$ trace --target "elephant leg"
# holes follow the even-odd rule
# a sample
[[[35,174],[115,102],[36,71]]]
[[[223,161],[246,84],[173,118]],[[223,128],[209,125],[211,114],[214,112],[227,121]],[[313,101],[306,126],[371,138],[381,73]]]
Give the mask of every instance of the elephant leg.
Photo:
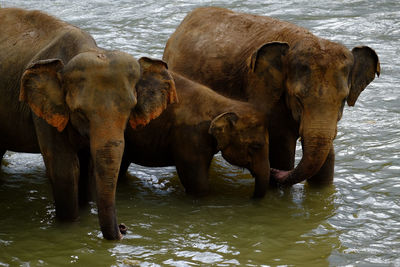
[[[317,174],[307,180],[308,184],[312,185],[313,186],[324,186],[333,184],[334,174],[335,154],[333,145],[332,145],[326,160],[325,162]]]
[[[295,162],[296,142],[298,138],[298,128],[293,120],[288,119],[291,115],[283,104],[275,106],[273,113],[276,116],[271,116],[269,124],[269,153],[270,167],[276,169],[289,171],[288,170],[293,170]]]
[[[209,190],[209,183],[208,176],[209,168],[211,163],[212,157],[207,155],[202,157],[200,156],[192,158],[192,160],[182,157],[176,160],[176,167],[179,178],[181,182],[184,187],[187,194],[197,196],[202,196],[207,194]]]
[[[122,158],[119,174],[118,180],[120,181],[125,180],[127,171],[129,167],[131,162],[129,160],[125,152]]]
[[[57,218],[67,221],[72,221],[77,219],[79,214],[79,206],[78,187],[80,171],[79,170],[79,161],[78,156],[74,153],[68,153],[64,151],[61,155],[58,151],[42,150],[42,153],[48,174],[52,185],[53,195],[55,201],[56,213]]]
[[[277,182],[274,178],[277,172],[283,172],[281,171],[288,172],[294,168],[295,159],[296,143],[296,138],[290,135],[282,135],[281,136],[277,135],[270,135],[269,144],[269,155],[270,167],[271,173],[269,181],[269,185],[273,187],[277,187]]]
[[[35,126],[39,144],[49,178],[52,186],[53,196],[55,202],[56,212],[56,217],[64,221],[72,221],[77,219],[79,214],[79,208],[78,187],[80,172],[80,165],[78,156],[72,145],[68,141],[69,139],[67,131],[60,133],[54,128],[48,125],[43,120],[37,120]]]

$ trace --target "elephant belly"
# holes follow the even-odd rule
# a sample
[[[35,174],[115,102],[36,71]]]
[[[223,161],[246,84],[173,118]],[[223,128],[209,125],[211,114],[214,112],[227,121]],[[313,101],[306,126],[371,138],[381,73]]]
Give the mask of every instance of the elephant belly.
[[[2,112],[0,115],[0,146],[2,149],[17,152],[36,153],[40,153],[40,149],[38,143],[35,130],[33,123],[31,119],[23,118],[20,114],[13,112],[7,112],[9,113]]]

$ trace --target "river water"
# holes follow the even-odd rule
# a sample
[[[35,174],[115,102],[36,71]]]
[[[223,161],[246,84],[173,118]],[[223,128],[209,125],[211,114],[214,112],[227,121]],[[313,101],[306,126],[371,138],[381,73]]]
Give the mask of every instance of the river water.
[[[123,241],[113,242],[103,240],[98,225],[96,207],[93,203],[87,210],[83,210],[79,221],[70,225],[57,222],[49,184],[45,176],[45,169],[40,155],[7,153],[0,169],[0,266],[61,266],[65,265],[90,266],[343,266],[400,266],[400,59],[400,4],[397,0],[363,1],[254,0],[250,1],[172,0],[116,1],[36,0],[0,1],[0,7],[14,6],[45,11],[84,29],[92,34],[101,47],[126,51],[137,57],[146,56],[161,58],[166,40],[189,11],[196,7],[209,5],[225,7],[238,11],[268,15],[306,27],[319,36],[342,43],[349,48],[359,45],[367,45],[375,49],[381,60],[381,75],[361,95],[355,107],[346,107],[343,118],[339,123],[335,146],[337,155],[335,181],[332,187],[321,190],[312,189],[301,183],[286,190],[273,190],[261,201],[250,200],[253,182],[249,174],[228,164],[217,155],[210,171],[212,190],[209,196],[201,199],[194,199],[185,195],[174,168],[145,168],[131,164],[127,181],[119,184],[117,195],[118,219],[130,228]]]

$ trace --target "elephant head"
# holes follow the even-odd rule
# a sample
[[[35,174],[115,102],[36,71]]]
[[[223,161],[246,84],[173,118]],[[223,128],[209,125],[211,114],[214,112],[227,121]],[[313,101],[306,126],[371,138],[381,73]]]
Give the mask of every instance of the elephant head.
[[[323,40],[317,45],[305,47],[301,43],[292,45],[285,62],[286,80],[285,84],[286,92],[285,96],[286,104],[299,128],[298,133],[301,139],[303,155],[301,160],[294,170],[286,172],[274,171],[272,178],[276,179],[280,184],[291,185],[312,177],[321,169],[329,154],[333,153],[333,142],[337,133],[337,122],[341,119],[344,106],[347,100],[348,106],[353,106],[359,95],[370,82],[375,78],[375,74],[380,75],[380,65],[378,57],[374,50],[366,46],[356,47],[351,51],[339,44]]]
[[[54,59],[40,60],[31,64],[24,72],[21,81],[20,100],[26,102],[34,113],[61,132],[66,130],[75,132],[89,145],[93,166],[93,173],[96,184],[98,215],[103,236],[107,239],[120,239],[120,232],[116,221],[115,208],[115,193],[118,174],[124,147],[124,131],[128,120],[133,128],[147,123],[152,119],[158,116],[165,107],[176,100],[176,94],[174,82],[167,70],[166,64],[160,61],[143,58],[138,62],[131,56],[122,52],[90,51],[78,54],[65,65],[61,59]],[[162,80],[156,86],[152,86],[154,80]]]
[[[241,167],[247,168],[255,179],[255,184],[254,197],[261,197],[265,195],[269,182],[270,174],[268,152],[268,133],[264,122],[263,115],[257,112],[248,111],[242,115],[234,112],[227,112],[219,115],[212,120],[209,129],[209,133],[213,135],[217,142],[217,149],[221,151],[223,158],[232,164]]]

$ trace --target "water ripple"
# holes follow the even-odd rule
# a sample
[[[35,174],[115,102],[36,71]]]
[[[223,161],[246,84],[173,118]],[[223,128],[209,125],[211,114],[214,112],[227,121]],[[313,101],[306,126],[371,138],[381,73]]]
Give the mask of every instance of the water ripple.
[[[338,134],[335,142],[336,158],[334,187],[319,191],[301,183],[288,190],[271,190],[264,199],[257,201],[250,199],[255,181],[247,171],[231,166],[217,154],[210,171],[211,193],[207,198],[197,199],[186,196],[173,167],[165,168],[146,168],[135,165],[130,166],[127,181],[119,184],[117,195],[117,217],[128,225],[128,233],[122,241],[115,243],[104,241],[98,228],[96,205],[92,203],[82,213],[78,223],[65,225],[57,223],[49,185],[41,155],[7,153],[0,172],[0,264],[32,266],[76,264],[87,266],[99,263],[105,266],[189,266],[193,265],[240,266],[292,266],[296,265],[335,266],[398,266],[400,250],[400,142],[400,63],[398,59],[400,52],[400,5],[398,1],[316,1],[299,0],[287,1],[267,0],[242,1],[210,0],[192,1],[182,0],[116,1],[15,0],[1,2],[1,7],[14,6],[44,10],[90,32],[101,47],[126,51],[137,57],[146,56],[161,58],[166,40],[189,11],[198,6],[212,5],[226,7],[239,11],[273,16],[306,27],[319,36],[342,43],[349,48],[360,45],[368,45],[377,51],[381,64],[381,74],[361,95],[354,108],[346,107],[338,128]],[[298,146],[296,161],[302,157]]]

